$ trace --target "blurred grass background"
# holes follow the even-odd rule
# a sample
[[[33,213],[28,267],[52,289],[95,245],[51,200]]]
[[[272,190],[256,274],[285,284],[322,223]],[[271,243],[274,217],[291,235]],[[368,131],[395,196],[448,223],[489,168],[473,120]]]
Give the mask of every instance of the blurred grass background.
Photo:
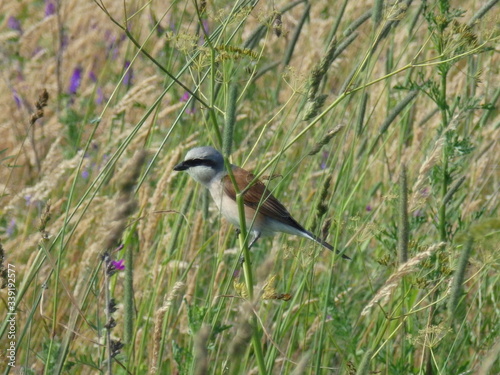
[[[0,370],[4,373],[43,374],[65,373],[174,374],[499,374],[499,164],[499,111],[498,1],[368,1],[266,2],[248,1],[126,2],[19,1],[0,4],[1,111],[0,170],[0,239],[3,250],[2,276],[6,287],[0,291]],[[226,152],[232,162],[260,174],[297,220],[354,259],[348,262],[310,242],[286,235],[260,241],[251,253],[255,296],[250,299],[239,260],[242,251],[232,227],[221,218],[206,192],[185,175],[171,171],[191,147],[209,144]],[[15,265],[16,367],[7,366],[8,330],[8,265]]]

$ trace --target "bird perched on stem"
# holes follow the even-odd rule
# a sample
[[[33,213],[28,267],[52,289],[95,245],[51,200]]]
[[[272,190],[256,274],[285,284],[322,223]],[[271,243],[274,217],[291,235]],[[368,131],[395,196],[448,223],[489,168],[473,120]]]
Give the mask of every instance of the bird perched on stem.
[[[314,241],[328,249],[333,251],[333,246],[305,229],[296,221],[282,204],[272,195],[264,184],[259,179],[248,188],[248,184],[254,179],[254,175],[235,165],[231,166],[237,191],[226,168],[222,154],[212,147],[206,146],[191,149],[187,154],[184,161],[174,167],[174,171],[185,171],[194,179],[207,188],[221,213],[228,221],[239,228],[240,224],[238,206],[236,200],[237,192],[243,191],[243,199],[246,224],[253,237],[248,247],[252,247],[261,236],[271,236],[278,232],[282,232],[303,237]],[[347,256],[342,254],[342,258],[351,259]]]

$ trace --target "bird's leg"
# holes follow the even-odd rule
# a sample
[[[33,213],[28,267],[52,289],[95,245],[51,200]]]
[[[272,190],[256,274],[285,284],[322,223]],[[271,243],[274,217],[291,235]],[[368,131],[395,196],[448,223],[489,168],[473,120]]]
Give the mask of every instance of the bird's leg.
[[[255,232],[254,238],[252,240],[248,247],[250,250],[252,247],[260,237],[260,232]]]
[[[260,233],[259,232],[255,232],[254,236],[252,240],[248,246],[249,251],[251,248],[260,237]],[[243,254],[240,258],[240,263],[242,266],[245,260]],[[240,230],[238,229],[237,229],[238,231]]]

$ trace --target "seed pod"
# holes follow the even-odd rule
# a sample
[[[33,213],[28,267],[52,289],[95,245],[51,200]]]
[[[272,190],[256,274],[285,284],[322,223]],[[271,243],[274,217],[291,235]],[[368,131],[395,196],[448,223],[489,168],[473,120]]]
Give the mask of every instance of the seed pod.
[[[280,12],[275,12],[274,18],[272,23],[272,27],[274,32],[277,37],[280,37],[282,34],[282,16]]]

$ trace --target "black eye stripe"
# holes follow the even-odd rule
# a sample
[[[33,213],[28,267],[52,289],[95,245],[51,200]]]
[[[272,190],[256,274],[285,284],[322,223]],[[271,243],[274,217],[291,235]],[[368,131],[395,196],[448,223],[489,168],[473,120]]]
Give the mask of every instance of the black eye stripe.
[[[206,166],[213,167],[215,166],[215,162],[211,160],[205,159],[191,159],[183,162],[183,164],[189,167],[202,166]]]

